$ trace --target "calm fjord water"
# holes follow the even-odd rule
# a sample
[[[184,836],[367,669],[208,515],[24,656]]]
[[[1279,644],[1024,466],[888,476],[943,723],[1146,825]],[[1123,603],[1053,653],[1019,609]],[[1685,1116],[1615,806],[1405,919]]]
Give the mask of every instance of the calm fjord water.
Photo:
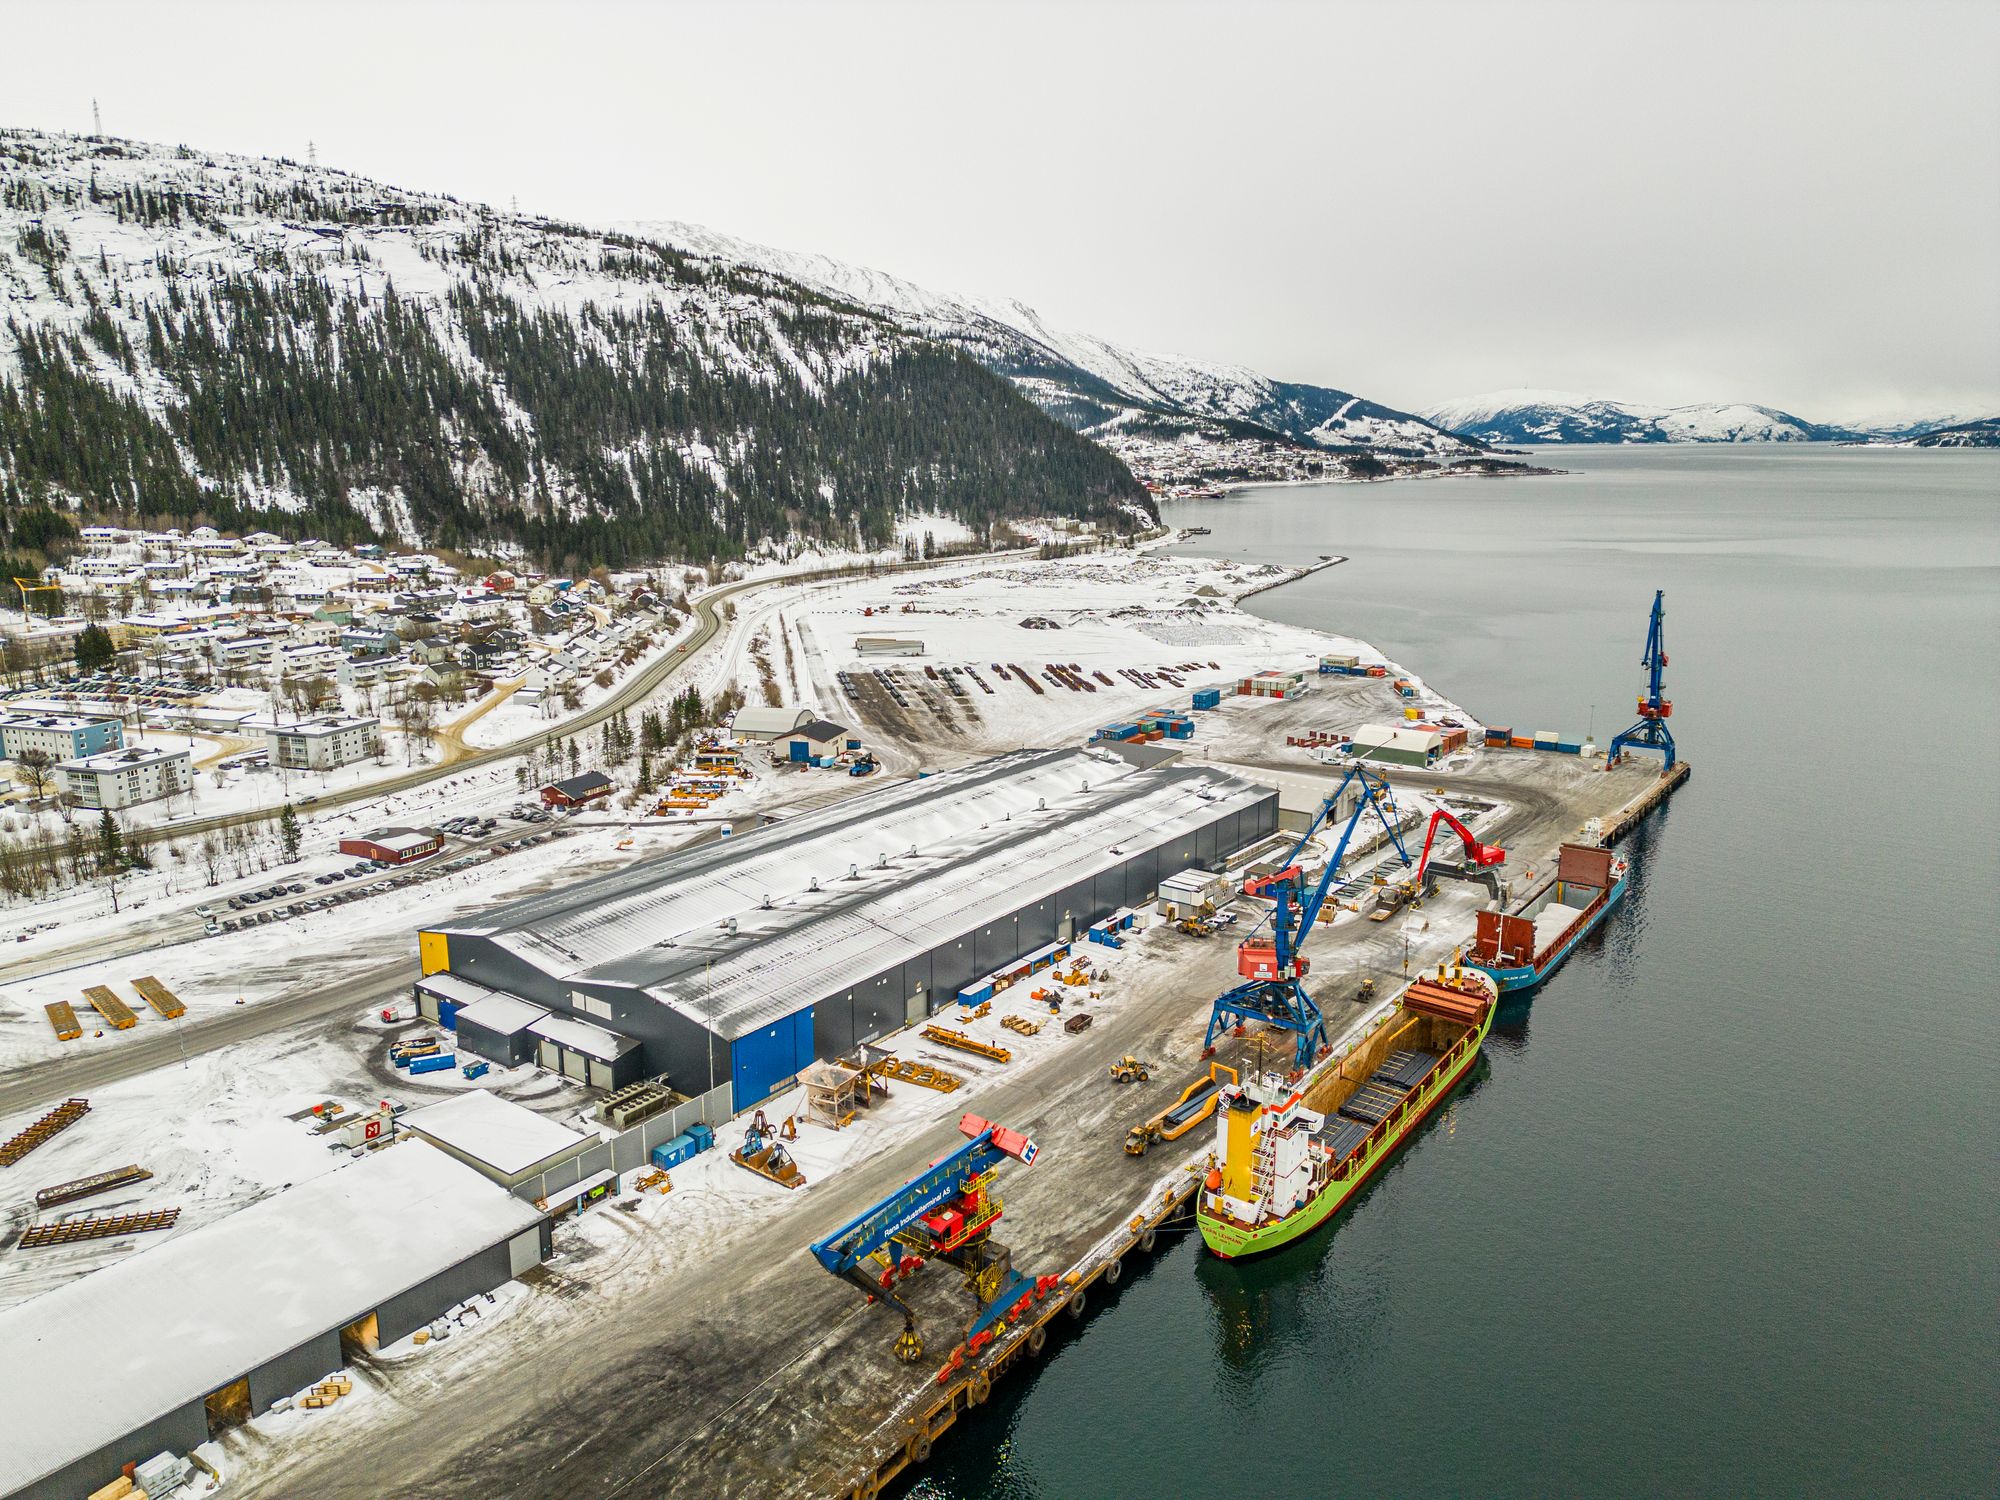
[[[2000,796],[2000,454],[1827,448],[1561,450],[1565,478],[1280,488],[1169,508],[1170,523],[1212,527],[1199,552],[1291,563],[1344,553],[1345,564],[1250,602],[1261,614],[1366,638],[1486,721],[1609,737],[1631,720],[1651,591],[1667,589],[1668,691],[1693,782],[1625,846],[1638,872],[1629,900],[1531,1004],[1504,1010],[1473,1082],[1331,1228],[1279,1255],[1237,1266],[1207,1258],[1192,1237],[1134,1270],[1111,1303],[940,1445],[916,1494],[928,1497],[1547,1494],[1993,1494],[2000,1469]]]

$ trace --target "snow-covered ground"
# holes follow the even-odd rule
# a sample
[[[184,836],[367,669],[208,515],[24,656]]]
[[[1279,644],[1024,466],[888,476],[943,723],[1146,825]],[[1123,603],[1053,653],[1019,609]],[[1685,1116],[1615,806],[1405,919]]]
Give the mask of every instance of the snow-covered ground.
[[[1018,747],[1075,742],[1100,726],[1160,705],[1186,708],[1193,689],[1220,687],[1233,716],[1278,705],[1232,697],[1240,679],[1266,669],[1306,671],[1309,695],[1329,691],[1316,671],[1321,654],[1345,652],[1377,664],[1387,660],[1364,641],[1265,621],[1235,606],[1235,599],[1294,577],[1297,570],[1137,551],[1113,551],[1060,559],[973,563],[914,575],[843,581],[761,600],[757,617],[766,631],[789,630],[801,669],[779,679],[787,702],[815,707],[845,722],[874,724],[870,747],[935,765]],[[922,656],[860,656],[855,643],[864,634],[921,641]],[[1049,663],[1074,664],[1096,691],[1067,690],[1039,675]],[[1400,666],[1385,664],[1418,687],[1411,704],[1427,712],[1463,716]],[[978,679],[958,678],[967,696],[957,697],[926,669],[969,667]],[[910,704],[905,712],[874,685],[876,670],[894,674]],[[1391,705],[1378,678],[1379,722],[1402,721],[1401,700]],[[1038,693],[1013,672],[995,672],[994,664],[1025,669],[1043,691]],[[1150,688],[1123,675],[1127,669],[1153,673],[1160,686]],[[1163,668],[1181,678],[1179,689],[1156,677]],[[1197,714],[1198,741],[1208,719]]]
[[[186,1006],[191,1021],[235,1007],[317,990],[412,957],[415,931],[507,899],[672,850],[698,831],[692,826],[605,824],[577,824],[567,836],[325,910],[211,938],[205,937],[67,966],[0,986],[0,1071],[21,1068],[50,1057],[128,1045],[171,1025],[138,1001],[129,981],[144,975],[158,977]],[[11,961],[61,943],[64,949],[96,939],[113,948],[133,914],[87,910],[90,894],[74,898],[68,918],[33,935],[33,943],[0,954]],[[318,897],[341,887],[315,887],[308,877],[324,867],[352,865],[352,859],[335,855],[243,879],[204,896],[269,886],[282,877]],[[134,1009],[139,1021],[124,1032],[101,1027],[81,996],[86,986],[108,985]],[[70,1001],[86,1026],[82,1039],[59,1042],[42,1008],[51,1001]],[[455,857],[448,847],[433,869]]]

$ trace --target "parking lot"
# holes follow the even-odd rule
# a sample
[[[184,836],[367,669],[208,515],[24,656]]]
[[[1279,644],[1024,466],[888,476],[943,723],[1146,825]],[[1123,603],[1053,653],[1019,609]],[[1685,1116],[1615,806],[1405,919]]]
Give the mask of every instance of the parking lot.
[[[436,825],[441,831],[469,840],[485,840],[449,858],[434,856],[415,866],[398,866],[384,861],[360,860],[330,871],[292,881],[282,881],[196,908],[208,936],[217,936],[325,910],[490,862],[518,849],[532,848],[575,831],[564,827],[547,828],[504,839],[492,839],[501,824],[498,818],[465,816],[448,819]],[[513,820],[530,825],[551,822],[551,815],[544,809],[521,809],[515,811]],[[313,895],[308,885],[323,888],[325,894]]]

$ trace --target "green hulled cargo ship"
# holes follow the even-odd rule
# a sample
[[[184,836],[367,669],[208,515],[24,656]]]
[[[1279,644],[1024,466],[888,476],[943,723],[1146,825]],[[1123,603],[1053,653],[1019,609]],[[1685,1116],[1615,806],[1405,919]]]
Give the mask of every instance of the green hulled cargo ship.
[[[1498,992],[1485,974],[1465,967],[1416,981],[1349,1049],[1328,1057],[1294,1082],[1270,1074],[1223,1090],[1218,1112],[1216,1156],[1198,1199],[1197,1220],[1207,1248],[1226,1259],[1265,1253],[1299,1239],[1326,1221],[1419,1126],[1468,1072],[1491,1027]]]

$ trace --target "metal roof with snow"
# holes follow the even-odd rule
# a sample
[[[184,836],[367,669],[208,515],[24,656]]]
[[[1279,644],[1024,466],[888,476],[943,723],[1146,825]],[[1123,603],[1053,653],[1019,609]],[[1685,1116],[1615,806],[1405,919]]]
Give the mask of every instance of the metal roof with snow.
[[[521,1174],[540,1163],[563,1154],[586,1139],[583,1135],[485,1089],[476,1089],[404,1114],[399,1125],[488,1165],[506,1177]]]
[[[553,1014],[548,1014],[525,1028],[533,1035],[550,1040],[590,1057],[607,1062],[615,1061],[641,1045],[638,1041],[575,1019]]]
[[[1123,864],[1137,847],[1152,847],[1272,796],[1270,790],[1214,769],[1182,765],[1141,772],[1096,749],[1019,752],[936,776],[888,785],[751,832],[517,901],[442,930],[485,937],[552,977],[634,987],[726,1038],[738,1037],[824,997],[860,976],[882,971],[1014,912],[1026,891],[1056,892]]]
[[[514,1036],[550,1014],[547,1009],[510,995],[494,991],[487,991],[485,997],[462,1007],[457,1013],[456,1022],[461,1026],[468,1023],[503,1037]],[[468,988],[484,988],[468,984]]]
[[[11,1494],[190,1403],[539,1223],[542,1213],[441,1151],[415,1141],[380,1151],[0,1312],[0,1411],[6,1412],[8,1440],[0,1445],[0,1493]]]

